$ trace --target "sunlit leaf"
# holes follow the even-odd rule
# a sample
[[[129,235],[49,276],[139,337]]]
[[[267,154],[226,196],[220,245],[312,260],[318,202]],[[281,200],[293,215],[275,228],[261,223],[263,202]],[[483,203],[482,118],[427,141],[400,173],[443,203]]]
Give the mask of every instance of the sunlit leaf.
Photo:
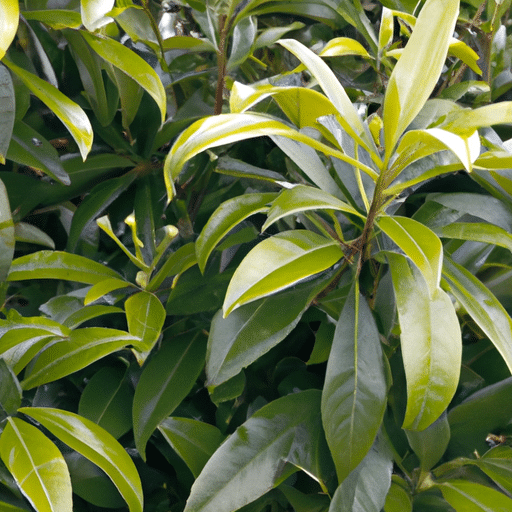
[[[224,316],[243,304],[256,300],[282,290],[295,284],[300,280],[326,270],[340,260],[344,255],[340,245],[336,241],[306,230],[294,230],[280,233],[259,243],[244,259],[236,270],[229,285],[223,307]]]
[[[512,123],[512,102],[509,101],[494,103],[496,104],[488,105],[475,109],[465,109],[448,114],[445,120],[440,127],[444,129],[449,130],[461,135],[466,136],[472,133],[478,128],[487,127],[500,124],[508,124]]]
[[[490,487],[478,483],[465,480],[451,480],[436,484],[436,488],[440,490],[447,502],[456,510],[470,510],[486,512],[491,511],[506,510],[512,508],[512,499],[509,497]]]
[[[89,31],[93,32],[105,25],[114,21],[110,16],[106,16],[112,9],[116,0],[81,0],[80,2],[82,23]]]
[[[413,430],[423,430],[434,422],[445,410],[452,399],[458,385],[462,350],[462,343],[460,327],[451,298],[438,287],[434,292],[430,291],[424,278],[414,265],[409,264],[404,256],[394,253],[387,253],[388,259],[390,265],[395,292],[401,333],[400,338],[407,384],[407,407],[402,428]]]
[[[347,298],[337,325],[327,366],[324,388],[322,394],[322,420],[327,439],[336,467],[339,482],[343,482],[349,474],[364,458],[373,444],[382,421],[386,404],[386,392],[387,388],[386,375],[377,326],[367,303],[360,293],[356,282]]]
[[[16,0],[4,0],[0,5],[0,60],[3,58],[7,50],[15,37],[18,26],[19,18],[19,2]]]
[[[102,469],[113,482],[129,507],[130,512],[142,512],[143,506],[143,496],[140,478],[133,462],[122,446],[106,431],[91,421],[76,414],[58,409],[33,407],[27,407],[19,410],[40,423],[59,439],[74,450],[80,453]]]
[[[23,494],[37,512],[63,512],[72,510],[72,493],[70,477],[66,463],[58,448],[37,428],[18,418],[8,418],[7,423],[0,437],[0,456],[7,469],[11,472]]]
[[[348,55],[356,55],[361,57],[370,58],[370,56],[365,48],[359,42],[354,39],[345,37],[339,37],[330,40],[324,47],[318,55],[322,57],[332,57]]]
[[[508,232],[501,228],[492,224],[472,222],[455,222],[436,228],[433,230],[439,237],[488,243],[509,249],[512,253],[512,235]]]
[[[24,11],[23,14],[24,18],[28,20],[35,20],[43,23],[56,30],[61,30],[67,28],[78,29],[82,23],[82,19],[79,12],[63,9],[46,9],[44,10],[36,10]]]
[[[419,112],[429,97],[437,82],[446,58],[458,15],[459,5],[459,0],[427,0],[418,17],[412,34],[405,48],[390,77],[385,95],[383,119],[384,123],[384,135],[386,155],[388,161],[396,143],[407,127]]]
[[[29,90],[52,110],[67,128],[75,140],[79,147],[82,158],[85,160],[92,147],[93,137],[93,131],[89,120],[82,108],[53,86],[44,80],[9,61],[5,58],[3,62],[20,79]]]

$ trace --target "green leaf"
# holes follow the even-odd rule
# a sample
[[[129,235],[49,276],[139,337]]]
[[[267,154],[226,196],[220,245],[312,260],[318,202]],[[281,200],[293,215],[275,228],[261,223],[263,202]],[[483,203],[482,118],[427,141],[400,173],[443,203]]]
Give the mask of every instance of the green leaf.
[[[14,88],[11,76],[7,69],[0,62],[0,164],[5,166],[5,159],[10,142],[15,119],[15,95]]]
[[[437,464],[446,451],[450,438],[450,429],[446,413],[444,413],[435,422],[425,429],[421,431],[405,431],[410,446],[420,460],[420,468],[424,471],[428,471]]]
[[[435,228],[434,231],[439,237],[488,243],[502,247],[512,251],[512,235],[503,229],[497,226],[485,223],[469,222],[456,222]]]
[[[92,303],[100,298],[113,291],[121,289],[128,287],[134,287],[134,285],[128,282],[121,279],[115,278],[107,278],[95,284],[88,290],[85,296],[84,301],[84,305],[88,305]]]
[[[4,184],[0,179],[0,282],[5,281],[8,276],[12,263],[12,259],[14,254],[15,242],[15,231],[9,203],[9,198]]]
[[[278,489],[283,493],[295,512],[327,512],[330,502],[330,500],[328,496],[324,494],[305,494],[294,487],[285,484],[281,484]]]
[[[7,158],[20,164],[29,166],[42,171],[50,177],[64,185],[70,185],[70,178],[64,169],[56,149],[43,137],[35,130],[20,120],[14,124],[14,129],[11,142],[7,154]]]
[[[77,143],[83,160],[85,160],[92,147],[93,137],[93,131],[89,120],[84,111],[74,102],[53,86],[44,80],[9,61],[4,59],[4,64],[11,69],[30,91],[52,110],[67,128]]]
[[[137,350],[149,353],[159,338],[166,317],[166,313],[165,309],[158,298],[151,293],[143,291],[130,296],[125,303],[125,308],[129,333],[136,337],[140,338],[141,342],[137,343]]]
[[[391,483],[391,475],[393,467],[392,454],[380,436],[371,449],[359,464],[342,482],[334,494],[329,510],[331,512],[381,512]]]
[[[110,16],[106,16],[112,9],[114,6],[115,0],[81,0],[80,4],[81,8],[81,12],[82,22],[86,29],[92,32],[94,32],[101,27],[114,21]]]
[[[14,226],[15,230],[15,241],[22,242],[34,244],[41,245],[55,249],[55,245],[52,239],[44,232],[35,226],[33,225],[22,222],[19,222]]]
[[[340,200],[328,193],[313,187],[302,185],[296,185],[294,188],[283,190],[273,202],[267,214],[267,220],[262,227],[263,232],[272,224],[283,217],[305,211],[320,209],[324,209],[340,211],[352,214],[364,219],[365,217],[350,205]]]
[[[512,337],[512,320],[505,309],[488,288],[467,270],[446,256],[443,271],[443,276],[446,280],[452,293],[486,335],[492,342],[503,358],[512,373],[512,346],[510,341]]]
[[[460,135],[466,136],[472,133],[479,128],[488,127],[500,124],[510,124],[512,121],[512,101],[506,101],[484,106],[476,109],[468,109],[458,110],[448,114],[445,120],[441,126],[444,129],[451,131]]]
[[[106,266],[84,257],[66,252],[56,251],[40,251],[13,260],[7,280],[11,281],[41,279],[58,279],[74,281],[89,284],[95,284],[107,279],[112,278],[121,279],[121,276]]]
[[[238,374],[244,368],[251,364],[281,341],[295,328],[303,313],[315,296],[328,284],[328,280],[324,279],[299,284],[294,288],[273,296],[267,297],[244,305],[234,311],[225,319],[222,315],[222,311],[218,311],[212,321],[209,334],[206,366],[207,386],[217,386]]]
[[[510,510],[512,507],[512,499],[496,490],[478,483],[464,480],[452,480],[438,483],[434,486],[441,491],[445,500],[458,511],[493,512],[500,510]]]
[[[281,121],[268,115],[256,113],[240,113],[238,114],[224,114],[208,117],[195,122],[178,137],[166,158],[164,164],[164,174],[169,202],[175,194],[173,181],[177,178],[186,162],[194,156],[206,149],[260,136],[278,135],[296,140],[324,153],[348,162],[374,177],[378,176],[375,171],[358,161],[333,148],[297,131]]]
[[[343,87],[327,64],[318,56],[298,41],[291,39],[283,39],[279,43],[293,54],[306,66],[308,70],[315,78],[326,95],[338,111],[340,115],[338,118],[344,129],[360,144],[366,149],[372,147],[371,139],[366,132],[365,128],[355,108]]]
[[[72,493],[70,477],[64,458],[56,446],[39,430],[35,427],[18,418],[8,418],[7,423],[0,437],[0,456],[6,467],[10,471],[23,494],[38,512],[67,512],[72,510]]]
[[[387,381],[378,331],[369,306],[359,292],[359,287],[355,281],[338,321],[327,366],[324,388],[322,394],[322,420],[328,444],[334,459],[339,482],[343,482],[348,475],[361,463],[373,444],[381,425],[386,404]]]
[[[118,439],[132,428],[132,411],[133,391],[126,377],[126,368],[105,366],[92,376],[82,393],[78,406],[78,414],[92,421],[110,433],[114,438]]]
[[[320,390],[307,390],[280,398],[261,408],[229,437],[211,457],[194,483],[184,512],[232,512],[255,500],[277,485],[289,474],[287,462],[303,470],[323,484],[324,467],[328,462],[320,419]]]
[[[365,58],[371,58],[369,54],[362,44],[354,39],[345,37],[339,37],[330,40],[324,47],[318,55],[322,57],[332,57],[348,55],[356,55]]]
[[[143,506],[143,495],[139,476],[133,462],[122,446],[106,431],[91,421],[71,412],[49,408],[27,407],[19,410],[39,422],[61,441],[90,460],[102,469],[114,483],[127,504],[131,512],[142,512]]]
[[[82,30],[81,34],[94,51],[98,53],[103,59],[122,71],[140,85],[156,101],[161,113],[161,122],[165,122],[166,110],[166,96],[164,88],[158,75],[151,66],[134,52],[115,40],[86,32]]]
[[[176,452],[185,462],[190,469],[194,477],[197,478],[204,466],[223,441],[224,437],[218,428],[212,425],[196,420],[185,418],[169,417],[162,421],[158,428],[166,440]]]
[[[195,248],[199,267],[203,273],[205,269],[208,258],[213,250],[230,231],[237,225],[251,215],[267,211],[269,203],[276,197],[276,193],[248,193],[223,202],[210,217],[207,222],[196,241]]]
[[[434,422],[448,406],[456,390],[459,379],[462,345],[460,326],[450,297],[439,288],[433,292],[429,291],[426,281],[415,266],[411,266],[403,255],[388,253],[388,260],[390,265],[395,292],[401,333],[400,339],[407,384],[407,408],[402,428],[412,430],[423,430]]]
[[[291,31],[299,30],[305,26],[302,22],[296,21],[288,25],[265,28],[261,32],[258,36],[253,46],[254,50],[268,47],[278,41],[282,36]]]
[[[405,489],[407,484],[396,475],[392,477],[391,486],[387,495],[384,507],[384,512],[412,512],[412,503],[410,494]],[[403,482],[403,486],[396,482]]]
[[[294,230],[280,233],[259,243],[242,261],[233,276],[227,290],[223,308],[224,316],[243,304],[259,299],[292,286],[302,279],[312,276],[327,269],[339,261],[344,256],[340,245],[335,241],[306,230]]]
[[[66,339],[56,341],[46,346],[39,354],[33,365],[29,367],[21,384],[24,389],[29,389],[61,378],[82,369],[99,359],[139,341],[139,339],[123,331],[100,327],[89,327],[72,331]]]
[[[55,30],[62,30],[66,28],[78,29],[82,24],[82,20],[79,12],[63,9],[47,9],[43,10],[36,10],[24,11],[23,14],[24,18],[28,20],[35,20],[41,22]]]
[[[0,388],[0,421],[4,420],[6,415],[15,415],[18,409],[21,405],[22,395],[22,390],[18,380],[13,372],[4,359],[0,359],[0,382],[3,384]]]
[[[420,111],[432,92],[437,82],[446,58],[457,19],[459,8],[459,0],[427,0],[418,17],[412,34],[402,54],[393,71],[389,80],[384,101],[384,111],[383,115],[386,161],[388,161],[397,142],[407,127]]]
[[[257,33],[257,23],[256,18],[250,16],[243,19],[238,23],[235,26],[232,37],[232,49],[225,69],[229,72],[242,64],[250,55]]]
[[[478,467],[488,476],[502,488],[510,494],[512,491],[512,450],[511,446],[501,445],[490,450],[480,458],[475,460],[470,461]]]
[[[413,219],[397,216],[380,216],[377,221],[378,227],[387,234],[397,246],[401,248],[421,272],[427,284],[430,296],[436,292],[439,286],[443,259],[443,249],[441,241],[435,233],[427,227]]]
[[[161,421],[170,415],[191,390],[204,365],[205,341],[203,333],[195,331],[186,333],[176,338],[164,339],[162,347],[152,358],[145,368],[136,387],[133,405],[133,426],[136,448],[145,460],[145,449],[148,440]]]
[[[0,5],[0,61],[4,57],[7,50],[14,39],[18,27],[19,19],[19,2],[16,0],[4,0]]]

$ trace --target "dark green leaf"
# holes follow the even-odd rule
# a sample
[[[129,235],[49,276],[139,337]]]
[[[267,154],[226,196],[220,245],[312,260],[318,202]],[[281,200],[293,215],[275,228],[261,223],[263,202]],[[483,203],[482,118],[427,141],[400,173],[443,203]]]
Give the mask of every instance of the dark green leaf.
[[[14,253],[15,243],[15,231],[9,203],[9,200],[6,189],[2,181],[0,179],[0,282],[3,282],[7,278]]]
[[[179,337],[164,339],[162,348],[155,354],[144,370],[136,387],[133,405],[133,426],[136,446],[141,456],[145,459],[145,448],[148,440],[161,421],[170,415],[191,390],[204,365],[205,338],[202,332],[187,332]]]
[[[10,73],[8,71],[1,63],[0,66],[0,164],[5,164],[5,159],[11,139],[15,118],[15,104],[14,89]]]
[[[6,415],[16,415],[17,409],[21,406],[22,392],[21,387],[18,380],[13,372],[2,358],[0,361],[0,381],[2,384],[0,387],[0,421],[4,420]]]
[[[361,462],[372,446],[382,421],[386,404],[386,392],[387,388],[386,375],[378,331],[370,309],[365,299],[361,296],[356,282],[347,298],[337,325],[327,366],[324,388],[322,394],[322,419],[328,443],[335,462],[339,483],[343,481]]]

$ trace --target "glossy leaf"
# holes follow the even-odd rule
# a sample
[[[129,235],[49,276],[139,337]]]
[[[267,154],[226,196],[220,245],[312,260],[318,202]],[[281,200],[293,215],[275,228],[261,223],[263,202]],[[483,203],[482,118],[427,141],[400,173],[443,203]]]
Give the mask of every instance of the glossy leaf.
[[[57,89],[44,80],[9,61],[4,59],[4,64],[11,69],[30,91],[44,103],[48,106],[62,122],[72,135],[79,147],[82,158],[85,160],[92,147],[93,137],[93,131],[89,120],[82,108]]]
[[[327,285],[328,281],[324,279],[306,283],[302,283],[290,290],[246,304],[235,310],[226,319],[222,315],[222,311],[218,311],[212,321],[209,334],[206,364],[207,386],[217,386],[238,374],[244,368],[251,364],[281,341],[294,329],[311,300]]]
[[[36,10],[24,11],[23,14],[24,18],[28,20],[35,20],[43,23],[56,30],[61,30],[67,28],[78,29],[82,24],[82,20],[79,12],[63,9],[47,9],[43,10]]]
[[[122,289],[128,287],[133,287],[133,284],[118,278],[107,278],[93,285],[87,292],[84,298],[84,305],[86,306],[90,304],[111,292],[117,290]]]
[[[83,37],[95,52],[106,61],[122,71],[140,85],[156,101],[161,113],[161,122],[165,122],[166,110],[166,96],[164,88],[160,79],[151,66],[134,52],[115,40],[86,32],[81,32]]]
[[[13,257],[15,245],[15,230],[11,213],[8,195],[5,186],[0,179],[0,282],[3,282],[7,278]]]
[[[0,64],[0,164],[5,166],[5,159],[10,142],[15,119],[15,94],[11,76],[6,67]],[[0,27],[0,34],[2,33],[2,29]]]
[[[52,239],[44,232],[35,226],[34,225],[22,222],[20,222],[15,225],[15,237],[16,241],[21,242],[30,243],[45,246],[55,250],[55,245]]]
[[[338,321],[327,366],[324,388],[322,394],[322,420],[326,436],[336,467],[338,478],[340,484],[360,464],[372,446],[380,428],[386,404],[386,392],[387,388],[386,375],[378,331],[370,309],[360,293],[356,282],[348,296]]]
[[[389,79],[384,102],[384,113],[383,113],[386,160],[389,160],[396,143],[407,127],[419,112],[429,97],[437,82],[446,58],[457,19],[459,7],[459,0],[427,0],[420,12],[411,36]],[[422,87],[417,87],[420,82]]]
[[[12,281],[36,279],[58,279],[74,281],[89,284],[95,284],[107,279],[112,278],[121,279],[121,276],[106,266],[89,259],[82,256],[60,251],[40,251],[13,260],[7,280]]]
[[[158,428],[166,440],[176,452],[185,462],[190,469],[194,477],[197,478],[206,463],[223,441],[224,437],[218,428],[212,425],[199,421],[187,418],[169,417],[162,421]]]
[[[133,462],[122,446],[106,431],[91,421],[71,412],[50,408],[28,407],[19,410],[40,423],[61,441],[90,460],[102,469],[114,483],[128,505],[130,512],[142,512],[143,504],[142,489],[138,473]]]
[[[475,129],[502,124],[508,124],[512,122],[512,101],[504,101],[474,109],[466,109],[448,114],[444,122],[440,127],[461,135],[467,135],[473,133]]]
[[[186,161],[206,149],[260,136],[278,135],[296,140],[324,153],[348,162],[352,164],[373,176],[376,175],[375,171],[356,160],[335,149],[320,142],[315,139],[293,129],[276,118],[258,113],[244,113],[240,114],[223,114],[202,119],[194,123],[178,137],[165,160],[164,167],[164,174],[169,201],[174,195],[174,181],[180,173]]]
[[[452,293],[486,335],[490,339],[505,361],[508,367],[512,373],[512,320],[506,310],[487,287],[465,268],[446,257],[442,276],[446,279]]]
[[[125,303],[125,308],[129,332],[134,336],[140,338],[141,342],[137,343],[137,349],[144,352],[150,351],[158,340],[166,317],[165,309],[158,298],[154,295],[148,292],[143,291],[130,296]]]
[[[387,495],[384,507],[384,512],[412,512],[412,502],[410,494],[405,489],[407,484],[397,476],[393,476],[391,486]],[[397,481],[403,482],[404,486],[398,484]]]
[[[462,480],[452,480],[436,484],[436,486],[442,493],[445,500],[456,510],[466,510],[488,512],[502,510],[504,511],[512,508],[512,499],[509,497],[490,487],[474,482]]]
[[[377,221],[379,227],[396,243],[412,261],[421,272],[428,286],[430,295],[434,294],[438,288],[441,275],[443,252],[442,244],[440,240],[429,228],[418,222],[409,218],[398,216],[380,216]]]
[[[253,194],[248,194],[228,200],[221,204],[210,217],[207,222],[196,241],[195,247],[199,268],[204,272],[208,258],[213,250],[228,233],[237,225],[251,215],[267,211],[269,203],[276,197],[276,193],[255,193]]]
[[[316,390],[307,390],[280,398],[261,408],[229,437],[211,457],[194,483],[184,512],[233,512],[255,500],[280,483],[281,478],[286,474],[286,461],[306,471],[314,478],[322,482],[324,467],[328,460],[325,455],[323,435],[320,418],[320,392]]]
[[[150,437],[161,421],[168,417],[187,395],[192,388],[204,365],[205,343],[204,335],[200,332],[190,332],[175,338],[164,339],[161,348],[152,358],[144,370],[136,387],[133,405],[133,426],[136,448],[145,460],[145,448]]]
[[[72,494],[70,477],[64,458],[56,446],[37,428],[18,418],[8,418],[7,423],[0,437],[0,456],[6,467],[10,471],[23,494],[38,512],[66,512],[72,510]]]
[[[330,40],[324,47],[318,55],[322,57],[332,57],[348,55],[355,55],[366,58],[370,58],[369,54],[362,44],[354,39],[343,37],[338,37]]]
[[[16,0],[4,0],[0,6],[0,60],[3,59],[4,55],[14,39],[18,27],[19,17],[19,2]]]
[[[115,0],[81,0],[80,2],[82,22],[86,29],[93,32],[105,25],[114,21],[110,16],[106,16],[112,9],[114,6]]]
[[[434,231],[439,237],[487,243],[503,247],[512,251],[512,235],[503,229],[497,226],[485,223],[467,222],[455,222],[434,229]]]
[[[381,512],[391,483],[391,475],[393,467],[392,455],[385,442],[382,438],[378,438],[374,445],[355,469],[345,478],[337,489],[332,499],[329,512]]]
[[[456,390],[459,379],[462,345],[460,326],[450,297],[440,287],[431,293],[428,288],[425,280],[415,266],[410,265],[404,256],[388,252],[388,260],[390,265],[395,292],[401,333],[400,339],[407,384],[407,407],[402,428],[413,430],[423,430],[434,422],[448,406]]]
[[[512,450],[511,446],[501,445],[495,447],[487,452],[481,458],[471,461],[503,489],[510,494],[512,490]]]
[[[66,339],[55,341],[44,348],[38,356],[34,363],[28,370],[22,383],[23,389],[29,389],[61,378],[77,371],[102,358],[127,346],[138,342],[139,338],[132,336],[126,332],[114,329],[99,327],[89,327],[72,331]]]
[[[335,241],[306,230],[294,230],[280,233],[259,243],[244,259],[235,271],[228,288],[223,307],[224,316],[243,304],[259,299],[292,286],[302,279],[312,276],[327,269],[343,258],[343,252],[339,244]]]
[[[272,224],[283,217],[311,210],[324,209],[340,211],[355,215],[364,219],[363,215],[350,205],[317,188],[302,185],[298,185],[290,189],[283,190],[277,198],[272,203],[267,215],[267,220],[262,227],[263,232]]]
[[[232,50],[227,63],[226,68],[228,72],[241,65],[249,56],[256,38],[257,28],[257,23],[254,17],[248,16],[235,25],[232,37]]]
[[[82,393],[78,407],[78,414],[92,421],[110,433],[114,438],[118,439],[132,428],[131,411],[133,396],[133,391],[126,377],[126,368],[118,366],[114,367],[105,366],[92,376]]]

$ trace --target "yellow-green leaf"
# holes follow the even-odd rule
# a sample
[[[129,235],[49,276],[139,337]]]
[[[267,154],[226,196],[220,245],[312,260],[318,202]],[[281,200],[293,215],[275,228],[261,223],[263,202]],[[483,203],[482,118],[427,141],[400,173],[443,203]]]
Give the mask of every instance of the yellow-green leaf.
[[[0,59],[2,59],[14,38],[17,30],[19,19],[19,4],[18,0],[3,0],[0,3]]]

